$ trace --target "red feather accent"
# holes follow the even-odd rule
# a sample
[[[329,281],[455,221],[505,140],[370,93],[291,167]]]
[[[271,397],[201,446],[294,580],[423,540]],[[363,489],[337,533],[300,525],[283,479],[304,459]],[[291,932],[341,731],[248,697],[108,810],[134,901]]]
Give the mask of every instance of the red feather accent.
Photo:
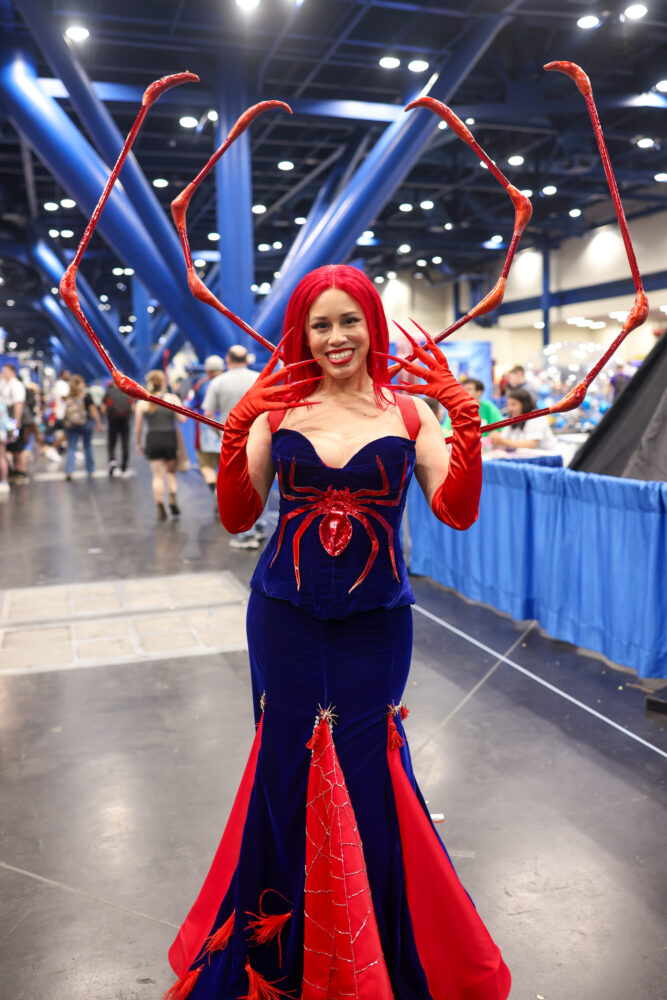
[[[303,1000],[339,1000],[343,997],[358,1000],[371,997],[375,1000],[392,1000],[392,992],[380,942],[361,841],[354,813],[327,720],[321,717],[311,741],[313,752],[309,772],[306,823],[306,855]]]
[[[203,967],[198,968],[190,971],[183,975],[163,996],[161,1000],[186,1000],[191,993],[200,974]]]
[[[259,908],[260,917],[247,911],[247,915],[255,918],[248,923],[247,927],[252,929],[252,935],[251,939],[254,944],[261,945],[270,942],[274,937],[278,938],[279,964],[282,968],[282,954],[281,931],[293,914],[293,910],[282,914],[265,914],[262,907],[263,896],[268,892],[274,892],[275,890],[267,889],[260,895]]]
[[[249,981],[249,992],[237,1000],[279,1000],[283,997],[292,997],[292,993],[287,993],[277,988],[274,983],[270,983],[259,973],[253,970],[248,960],[246,960],[245,968]]]
[[[404,746],[404,740],[398,731],[396,725],[392,716],[390,714],[388,721],[388,746],[389,750],[394,750]]]
[[[235,914],[234,910],[230,916],[215,933],[210,936],[207,940],[203,955],[223,950],[226,946],[233,933]]]

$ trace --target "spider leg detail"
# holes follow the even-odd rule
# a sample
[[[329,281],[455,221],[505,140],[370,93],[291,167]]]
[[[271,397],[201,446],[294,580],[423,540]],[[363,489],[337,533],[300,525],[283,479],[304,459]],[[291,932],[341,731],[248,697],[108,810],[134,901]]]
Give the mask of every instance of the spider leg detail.
[[[289,487],[296,493],[308,494],[315,499],[319,499],[325,496],[326,491],[315,487],[303,486],[297,486],[294,481],[295,463],[296,459],[294,457],[291,463],[289,477]],[[287,499],[296,500],[301,498],[294,496],[290,496],[283,489],[283,494]],[[281,481],[281,490],[283,485]]]
[[[241,329],[268,350],[275,351],[275,346],[224,305],[206,286],[197,275],[194,267],[187,233],[186,216],[191,199],[199,186],[229,147],[261,113],[274,108],[281,108],[292,115],[292,110],[286,103],[274,100],[260,102],[246,110],[235,123],[224,141],[195,177],[171,203],[171,212],[181,243],[186,264],[188,285],[195,298],[210,306],[237,325]]]
[[[389,554],[393,572],[397,581],[400,580],[395,560],[394,545],[394,531],[392,525],[388,522],[384,516],[370,508],[361,505],[358,510],[367,515],[374,518],[380,523],[387,533]]]
[[[351,593],[361,584],[368,574],[374,563],[379,550],[379,543],[374,528],[370,522],[359,509],[356,511],[350,511],[349,516],[359,520],[366,530],[371,541],[371,550],[364,569],[361,574],[355,582],[349,589],[348,593]]]
[[[301,581],[299,565],[299,547],[301,538],[310,525],[322,512],[316,508],[310,512],[305,518],[294,534],[293,543],[293,557],[295,573],[297,585],[297,590],[299,590]]]
[[[281,548],[287,522],[311,509],[309,506],[303,506],[290,512],[283,517],[281,527],[279,534],[275,554],[269,566],[273,566]]]
[[[404,459],[403,469],[401,479],[396,492],[396,496],[392,499],[379,499],[377,498],[388,493],[388,484],[385,471],[379,458],[377,460],[383,474],[383,478],[385,487],[383,490],[374,491],[366,490],[355,491],[352,496],[355,501],[360,499],[364,500],[372,497],[375,505],[398,506],[401,501],[402,493],[407,471],[407,454]]]

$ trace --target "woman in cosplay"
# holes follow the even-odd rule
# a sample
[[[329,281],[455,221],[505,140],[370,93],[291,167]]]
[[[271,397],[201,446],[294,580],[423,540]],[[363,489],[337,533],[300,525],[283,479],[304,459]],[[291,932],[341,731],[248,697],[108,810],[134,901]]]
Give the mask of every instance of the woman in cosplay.
[[[476,403],[454,378],[434,341],[412,346],[419,363],[402,362],[405,370],[422,378],[401,394],[388,387],[388,330],[380,299],[370,280],[352,266],[326,266],[306,275],[294,291],[285,315],[284,369],[277,369],[277,353],[225,422],[217,495],[223,524],[231,533],[247,530],[260,515],[276,473],[280,488],[280,519],[252,577],[247,625],[257,733],[247,768],[211,871],[169,954],[179,980],[166,997],[217,1000],[299,997],[303,1000],[505,1000],[511,976],[468,895],[460,884],[415,781],[402,723],[407,711],[402,702],[411,657],[413,597],[397,537],[407,489],[414,472],[437,518],[462,531],[476,520],[482,479],[479,417]],[[451,416],[454,437],[450,456],[436,418],[416,392],[437,398]]]
[[[388,331],[381,303],[373,284],[354,268],[333,264],[307,274],[293,292],[285,317],[285,336],[265,369],[225,421],[218,486],[221,519],[231,533],[249,529],[260,515],[276,473],[281,493],[279,524],[253,575],[248,610],[248,635],[256,732],[248,762],[212,867],[169,953],[178,979],[163,1000],[434,1000],[505,1000],[510,991],[510,973],[457,875],[435,830],[414,777],[402,724],[408,710],[401,701],[410,664],[412,593],[398,542],[398,529],[413,472],[437,519],[461,531],[477,519],[481,480],[480,420],[476,402],[454,378],[434,339],[412,344],[412,356],[398,364],[421,382],[391,387],[387,367]],[[553,62],[544,67],[570,75],[587,103],[635,283],[635,300],[619,334],[579,385],[553,406],[486,426],[486,431],[580,406],[592,381],[628,334],[646,319],[648,306],[587,75],[573,62]],[[76,288],[76,271],[146,111],[166,89],[198,78],[183,72],[152,83],[74,257],[60,283],[61,294],[102,357],[116,384],[128,394],[219,427],[215,422],[152,394],[116,369],[81,308]],[[514,229],[501,275],[491,292],[436,338],[439,342],[469,321],[499,306],[518,241],[531,215],[530,201],[512,186],[451,109],[427,96],[407,106],[432,109],[471,147],[509,194],[515,209]],[[171,205],[183,248],[191,291],[268,348],[273,346],[219,301],[202,283],[194,269],[184,220],[191,197],[223,153],[260,113],[285,104],[266,100],[245,112],[207,164]],[[447,410],[453,427],[449,454],[438,422],[418,393],[437,399]]]

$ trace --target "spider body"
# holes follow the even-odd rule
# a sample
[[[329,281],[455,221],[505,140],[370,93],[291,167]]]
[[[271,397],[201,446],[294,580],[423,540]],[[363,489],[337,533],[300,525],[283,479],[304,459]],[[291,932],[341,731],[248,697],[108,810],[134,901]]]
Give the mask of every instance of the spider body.
[[[390,561],[395,578],[399,579],[394,550],[394,531],[392,526],[380,512],[374,508],[380,505],[397,507],[401,501],[407,468],[407,456],[404,461],[401,479],[395,495],[391,498],[388,478],[380,457],[376,456],[382,484],[378,490],[363,489],[352,491],[347,487],[338,489],[333,486],[322,489],[312,486],[297,486],[294,480],[295,458],[291,461],[287,487],[282,464],[280,460],[278,473],[281,493],[284,498],[291,501],[306,501],[302,505],[287,513],[281,520],[281,526],[275,553],[270,565],[273,565],[281,549],[287,523],[296,517],[305,516],[295,533],[292,544],[295,575],[298,590],[301,582],[299,552],[301,539],[312,523],[320,517],[319,536],[326,553],[335,558],[344,552],[352,537],[353,528],[352,519],[359,521],[366,531],[371,543],[371,550],[362,573],[348,591],[350,593],[360,585],[371,570],[379,551],[379,542],[372,520],[377,521],[386,531]]]

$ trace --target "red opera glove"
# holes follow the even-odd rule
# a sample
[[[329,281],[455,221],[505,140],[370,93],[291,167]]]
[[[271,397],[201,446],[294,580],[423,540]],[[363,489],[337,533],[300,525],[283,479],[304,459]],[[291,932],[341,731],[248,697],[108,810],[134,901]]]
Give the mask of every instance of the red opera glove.
[[[217,482],[217,493],[220,516],[224,527],[231,533],[239,533],[250,529],[263,511],[263,502],[254,488],[249,474],[246,447],[251,426],[259,415],[269,410],[283,409],[287,406],[310,405],[303,402],[293,402],[295,386],[316,381],[311,379],[284,385],[279,384],[289,372],[309,362],[298,362],[274,372],[280,356],[281,343],[272,355],[267,365],[239,402],[234,406],[225,422]]]
[[[408,393],[423,394],[438,400],[449,413],[452,427],[453,439],[447,475],[433,495],[431,506],[434,514],[441,521],[458,530],[466,530],[477,520],[482,483],[481,424],[478,404],[451,373],[445,356],[431,337],[422,330],[427,339],[426,346],[419,345],[406,331],[400,328],[412,345],[414,355],[422,362],[423,366],[400,359],[396,359],[404,370],[422,379],[422,384],[399,383],[399,387]]]

